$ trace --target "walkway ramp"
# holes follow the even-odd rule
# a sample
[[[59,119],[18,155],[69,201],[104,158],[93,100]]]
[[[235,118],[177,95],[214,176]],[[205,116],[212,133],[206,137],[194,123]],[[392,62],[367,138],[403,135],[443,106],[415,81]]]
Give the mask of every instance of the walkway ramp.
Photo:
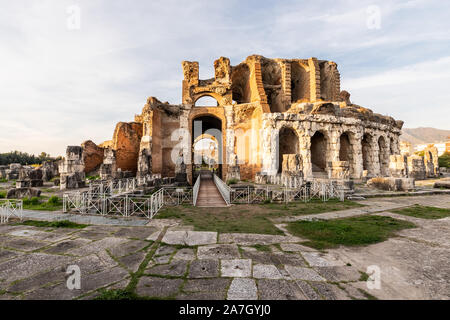
[[[200,185],[197,199],[196,206],[201,207],[227,207],[227,204],[219,190],[215,184],[212,172],[207,171],[205,172],[202,171],[200,174]]]

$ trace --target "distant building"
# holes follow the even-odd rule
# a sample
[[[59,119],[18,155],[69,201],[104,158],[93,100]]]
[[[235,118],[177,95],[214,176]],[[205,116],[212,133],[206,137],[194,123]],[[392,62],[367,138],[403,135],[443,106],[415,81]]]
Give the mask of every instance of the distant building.
[[[448,142],[435,143],[431,144],[424,144],[416,145],[414,149],[415,149],[416,152],[422,151],[431,145],[436,147],[438,150],[438,155],[440,156],[446,152],[450,152],[450,141],[446,141]]]

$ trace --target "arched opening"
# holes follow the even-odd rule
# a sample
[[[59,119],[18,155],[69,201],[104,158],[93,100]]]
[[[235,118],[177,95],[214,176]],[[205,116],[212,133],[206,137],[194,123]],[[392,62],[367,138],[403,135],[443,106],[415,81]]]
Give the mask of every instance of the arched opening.
[[[194,164],[199,164],[203,167],[207,166],[209,170],[210,170],[216,166],[219,162],[219,144],[217,140],[214,136],[208,134],[204,134],[196,138],[193,144],[193,148]]]
[[[250,70],[247,64],[243,63],[233,68],[231,77],[232,79],[232,100],[239,104],[245,103],[249,103],[251,100],[250,77]]]
[[[318,130],[311,139],[311,157],[312,171],[317,173],[321,172],[325,172],[327,165],[327,140],[323,133]]]
[[[351,175],[353,172],[353,166],[354,160],[353,151],[353,147],[350,141],[349,133],[343,133],[340,137],[339,161],[346,161],[349,163],[349,167],[350,173]]]
[[[390,154],[393,155],[395,154],[395,152],[394,139],[392,138],[390,138]]]
[[[310,77],[309,73],[306,69],[304,65],[299,62],[293,62],[291,65],[291,102],[297,102],[308,101],[310,97],[309,77]]]
[[[373,170],[372,165],[373,163],[371,157],[372,150],[371,149],[371,141],[372,137],[370,135],[366,134],[363,136],[362,143],[362,150],[363,166],[363,170],[367,170],[368,174],[372,174]]]
[[[208,170],[213,171],[218,174],[218,176],[222,178],[223,149],[222,130],[222,121],[214,116],[206,115],[208,116],[200,116],[192,120],[192,164],[193,162],[192,171],[193,169],[192,175],[194,183],[201,170]]]
[[[288,154],[299,154],[299,140],[297,135],[293,129],[286,127],[282,127],[279,132],[279,140],[278,173],[281,173],[282,171],[283,155]]]
[[[196,100],[195,105],[197,107],[217,107],[219,104],[217,100],[211,96],[205,95],[207,96],[203,96]]]
[[[388,175],[389,163],[389,154],[390,150],[388,148],[385,138],[381,135],[378,140],[379,154],[379,156],[380,172],[382,176],[386,176]]]

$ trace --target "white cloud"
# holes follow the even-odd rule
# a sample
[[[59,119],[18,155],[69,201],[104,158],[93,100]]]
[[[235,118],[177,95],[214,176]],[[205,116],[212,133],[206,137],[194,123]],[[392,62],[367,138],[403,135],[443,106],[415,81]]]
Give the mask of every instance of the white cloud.
[[[438,111],[449,96],[443,85],[448,63],[449,37],[448,4],[438,0],[402,1],[347,1],[327,2],[291,1],[263,2],[256,7],[253,2],[237,1],[170,1],[44,0],[40,1],[26,0],[9,1],[1,0],[0,16],[0,152],[16,149],[36,153],[46,151],[54,155],[63,154],[66,146],[91,139],[99,143],[112,137],[114,126],[118,121],[132,121],[134,114],[139,113],[148,96],[153,95],[164,101],[181,103],[181,60],[200,61],[200,76],[207,78],[213,76],[213,60],[220,56],[229,56],[233,64],[237,64],[251,54],[262,54],[270,57],[305,58],[312,56],[336,61],[340,67],[343,85],[347,85],[356,103],[363,103],[379,112],[396,110],[396,117],[403,119],[424,109],[418,102],[424,103],[426,95]],[[382,15],[381,30],[368,30],[366,24],[366,7],[373,4],[380,6]],[[66,28],[67,6],[79,3],[81,10],[81,30],[71,31]],[[417,121],[429,125],[441,125],[442,121],[429,113],[423,113]],[[396,106],[410,100],[409,110]],[[419,64],[435,58],[440,63]],[[410,81],[419,75],[426,79],[418,82]],[[434,94],[427,94],[418,88],[428,88]],[[405,65],[415,66],[419,70],[409,70]],[[396,85],[395,95],[388,89]],[[383,81],[390,81],[390,85],[383,85]]]

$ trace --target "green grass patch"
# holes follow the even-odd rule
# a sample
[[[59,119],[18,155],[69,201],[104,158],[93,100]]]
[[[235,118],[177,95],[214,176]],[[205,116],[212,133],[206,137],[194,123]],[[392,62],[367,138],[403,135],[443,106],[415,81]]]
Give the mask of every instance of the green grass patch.
[[[90,225],[85,224],[79,224],[68,220],[54,221],[43,221],[31,220],[27,220],[17,224],[23,225],[39,227],[63,228],[82,229]]]
[[[6,191],[0,191],[0,199],[2,199],[6,198]]]
[[[264,252],[271,252],[271,251],[270,247],[266,245],[257,244],[250,246],[252,247],[259,251]]]
[[[145,298],[138,295],[134,292],[126,289],[112,289],[110,290],[102,289],[98,292],[101,294],[93,299],[95,300],[145,300]]]
[[[417,205],[413,205],[415,206],[400,209],[392,210],[392,212],[399,214],[418,218],[427,219],[439,219],[444,218],[450,216],[450,209],[448,209],[433,207]]]
[[[172,218],[181,219],[185,225],[193,225],[195,231],[215,231],[221,233],[253,233],[264,234],[283,235],[283,232],[274,226],[272,222],[268,218],[269,215],[251,211],[237,206],[233,208],[200,208],[196,207],[184,208],[164,208],[154,217],[159,219]]]
[[[222,233],[251,233],[281,235],[285,234],[281,230],[275,227],[270,218],[289,216],[313,214],[359,207],[364,206],[355,202],[349,201],[343,202],[331,199],[327,202],[318,201],[314,200],[306,203],[300,202],[285,204],[272,203],[264,204],[250,204],[234,205],[230,207],[222,208],[204,208],[189,206],[167,207],[162,209],[155,217],[157,219],[181,219],[185,225],[192,225],[196,231],[214,231]]]
[[[404,229],[416,227],[413,223],[399,220],[383,216],[359,216],[347,218],[318,221],[298,221],[289,223],[287,229],[294,235],[309,239],[302,244],[318,249],[323,249],[336,247],[340,245],[349,246],[363,246],[384,241],[395,235],[395,232]]]
[[[55,196],[53,196],[49,198],[44,197],[40,197],[24,198],[23,201],[23,208],[29,210],[53,211],[62,210],[63,205],[62,201],[59,197]],[[44,200],[47,199],[47,201]]]
[[[445,153],[441,155],[438,159],[439,163],[439,167],[444,167],[449,168],[450,166],[450,154],[449,152],[445,152]]]
[[[1,178],[3,179],[0,179],[0,183],[5,183],[9,181],[5,178]]]

